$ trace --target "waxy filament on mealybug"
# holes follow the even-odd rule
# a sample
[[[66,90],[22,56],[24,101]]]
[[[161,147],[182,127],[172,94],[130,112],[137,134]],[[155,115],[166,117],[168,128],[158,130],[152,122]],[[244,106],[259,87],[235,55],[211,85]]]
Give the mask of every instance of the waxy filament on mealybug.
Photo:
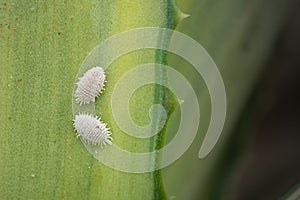
[[[86,114],[79,114],[75,116],[74,122],[74,126],[76,130],[77,136],[77,137],[81,137],[83,140],[89,144],[96,145],[100,145],[101,147],[112,144],[111,132],[110,132],[109,128],[106,127],[106,124],[101,121],[99,117],[93,117],[92,115]]]
[[[87,104],[91,102],[94,102],[96,97],[97,97],[101,94],[104,89],[106,76],[102,67],[96,66],[87,71],[83,76],[79,78],[79,81],[75,84],[77,84],[77,88],[74,95],[76,103],[78,103],[81,105],[83,104]]]
[[[90,115],[86,112],[76,115],[74,121],[74,129],[75,127],[77,137],[79,137],[85,142],[89,144],[96,145],[100,145],[101,147],[112,144],[112,140],[111,133],[109,129],[105,123],[101,121],[99,117]],[[77,87],[74,93],[75,102],[82,106],[82,104],[89,104],[90,102],[94,102],[96,98],[102,93],[104,89],[105,81],[106,76],[102,67],[97,66],[90,69],[81,77],[80,77],[78,82],[76,83]]]

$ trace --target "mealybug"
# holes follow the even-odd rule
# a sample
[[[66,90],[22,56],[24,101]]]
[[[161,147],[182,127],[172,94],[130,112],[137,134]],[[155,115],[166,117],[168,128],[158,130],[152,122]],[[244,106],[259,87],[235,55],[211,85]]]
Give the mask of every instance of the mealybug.
[[[111,131],[110,133],[109,128],[107,128],[105,123],[101,122],[100,118],[91,116],[92,115],[86,114],[79,114],[75,116],[74,125],[75,128],[77,133],[77,137],[80,137],[89,144],[96,145],[101,145],[101,147],[112,144]]]
[[[102,67],[96,66],[87,71],[79,80],[76,84],[77,84],[77,88],[75,91],[74,98],[75,96],[75,101],[81,105],[90,103],[91,101],[95,101],[95,98],[101,94],[104,89],[105,79],[106,76]]]

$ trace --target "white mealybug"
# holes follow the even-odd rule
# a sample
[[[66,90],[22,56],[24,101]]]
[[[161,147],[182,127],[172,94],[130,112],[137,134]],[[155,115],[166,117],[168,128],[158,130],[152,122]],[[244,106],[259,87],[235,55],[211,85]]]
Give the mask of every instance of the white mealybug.
[[[106,77],[104,71],[102,67],[96,66],[87,71],[79,80],[76,84],[77,84],[77,88],[75,91],[74,98],[75,96],[75,101],[81,105],[90,103],[91,101],[95,101],[95,98],[99,96],[102,92],[104,90],[105,80]]]
[[[87,114],[79,114],[75,116],[74,122],[74,126],[76,130],[77,134],[77,137],[80,137],[89,144],[96,145],[100,145],[101,147],[112,144],[111,131],[110,133],[109,128],[107,128],[105,123],[101,122],[100,118]]]

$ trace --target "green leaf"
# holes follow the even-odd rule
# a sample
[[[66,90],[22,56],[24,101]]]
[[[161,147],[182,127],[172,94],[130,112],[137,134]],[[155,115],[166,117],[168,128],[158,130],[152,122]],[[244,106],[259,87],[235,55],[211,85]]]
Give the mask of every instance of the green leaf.
[[[0,79],[0,162],[0,199],[161,199],[165,196],[158,171],[141,174],[132,174],[117,171],[105,166],[88,153],[81,141],[76,139],[72,123],[72,98],[76,75],[85,57],[101,42],[113,35],[134,28],[151,26],[155,27],[174,28],[179,20],[179,12],[173,1],[124,0],[120,1],[113,0],[97,1],[12,1],[0,1],[0,66],[1,70]],[[161,144],[162,138],[156,137],[139,142],[135,139],[125,135],[114,123],[107,103],[113,84],[126,72],[141,63],[166,63],[164,51],[154,50],[142,50],[138,52],[133,52],[118,59],[107,71],[107,85],[105,94],[96,106],[96,110],[109,125],[112,129],[114,142],[119,145],[132,151],[147,151],[158,148]],[[147,115],[149,107],[155,103],[164,103],[166,96],[164,88],[156,86],[147,86],[137,91],[130,103],[130,109],[133,119],[140,125],[150,123]],[[162,40],[167,40],[169,36],[163,36]]]
[[[184,16],[176,7],[173,0],[134,0],[72,1],[68,0],[28,1],[0,0],[0,183],[0,199],[167,199],[162,183],[159,171],[141,174],[132,174],[117,171],[103,165],[89,153],[80,140],[76,139],[72,124],[72,96],[77,74],[84,60],[99,43],[115,34],[135,28],[153,26],[173,29]],[[187,62],[170,56],[170,64],[190,79],[199,98],[201,113],[200,129],[194,143],[182,158],[163,171],[165,189],[167,193],[180,199],[219,199],[226,182],[224,178],[228,172],[224,167],[228,156],[223,153],[229,143],[230,136],[242,108],[272,49],[284,22],[291,1],[271,0],[264,1],[216,0],[207,1],[189,0],[179,0],[179,7],[192,16],[180,25],[179,30],[194,38],[205,47],[218,65],[225,83],[228,99],[228,113],[227,122],[220,140],[211,154],[203,160],[198,160],[197,155],[206,130],[210,114],[210,100],[204,84],[197,81],[202,78],[196,75],[195,71],[189,70]],[[166,64],[166,55],[164,51],[147,49],[127,54],[115,61],[107,72],[107,90],[96,103],[96,112],[112,129],[115,144],[134,152],[147,152],[163,146],[163,135],[141,140],[128,136],[116,126],[109,107],[113,86],[121,76],[137,65],[145,63],[159,63]],[[159,86],[148,85],[137,90],[130,101],[129,107],[132,118],[138,125],[145,125],[150,122],[148,111],[151,105],[158,103],[163,104],[170,113],[176,103],[169,91]],[[167,42],[170,36],[165,34],[158,42]],[[164,71],[157,71],[158,78],[164,78]],[[166,135],[166,142],[172,139],[172,135]]]

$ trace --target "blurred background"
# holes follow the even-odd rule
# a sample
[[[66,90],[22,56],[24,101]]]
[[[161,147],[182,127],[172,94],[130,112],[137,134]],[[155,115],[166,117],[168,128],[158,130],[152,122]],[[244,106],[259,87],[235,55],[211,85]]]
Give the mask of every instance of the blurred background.
[[[222,1],[210,2],[208,7],[208,1],[199,1],[196,7],[190,7],[197,2],[190,0],[185,2],[179,1],[179,7],[192,16],[183,21],[177,29],[196,39],[205,48],[215,61],[223,77],[228,99],[227,118],[223,132],[219,141],[211,153],[204,160],[197,160],[197,154],[202,142],[195,142],[182,158],[167,169],[163,170],[166,191],[178,199],[207,199],[244,200],[263,200],[282,199],[293,188],[300,183],[300,49],[300,0],[286,1],[281,0],[271,1]],[[187,63],[170,55],[170,64],[179,70],[192,82],[199,99],[201,112],[200,129],[196,141],[202,141],[208,122],[205,116],[209,111],[210,102],[204,96],[209,96],[203,84],[196,81],[200,79]],[[300,195],[293,199],[300,199]],[[248,15],[248,19],[243,18]]]
[[[228,149],[232,154],[236,154],[238,158],[238,163],[232,166],[232,172],[231,183],[228,187],[228,199],[277,199],[282,196],[290,189],[294,186],[300,183],[300,77],[300,6],[300,2],[298,1],[296,6],[291,10],[285,26],[279,37],[265,70],[257,83],[246,108],[243,112],[245,117],[240,120],[238,129],[242,130],[243,134],[241,137],[237,132],[233,137],[237,138],[233,145]]]

